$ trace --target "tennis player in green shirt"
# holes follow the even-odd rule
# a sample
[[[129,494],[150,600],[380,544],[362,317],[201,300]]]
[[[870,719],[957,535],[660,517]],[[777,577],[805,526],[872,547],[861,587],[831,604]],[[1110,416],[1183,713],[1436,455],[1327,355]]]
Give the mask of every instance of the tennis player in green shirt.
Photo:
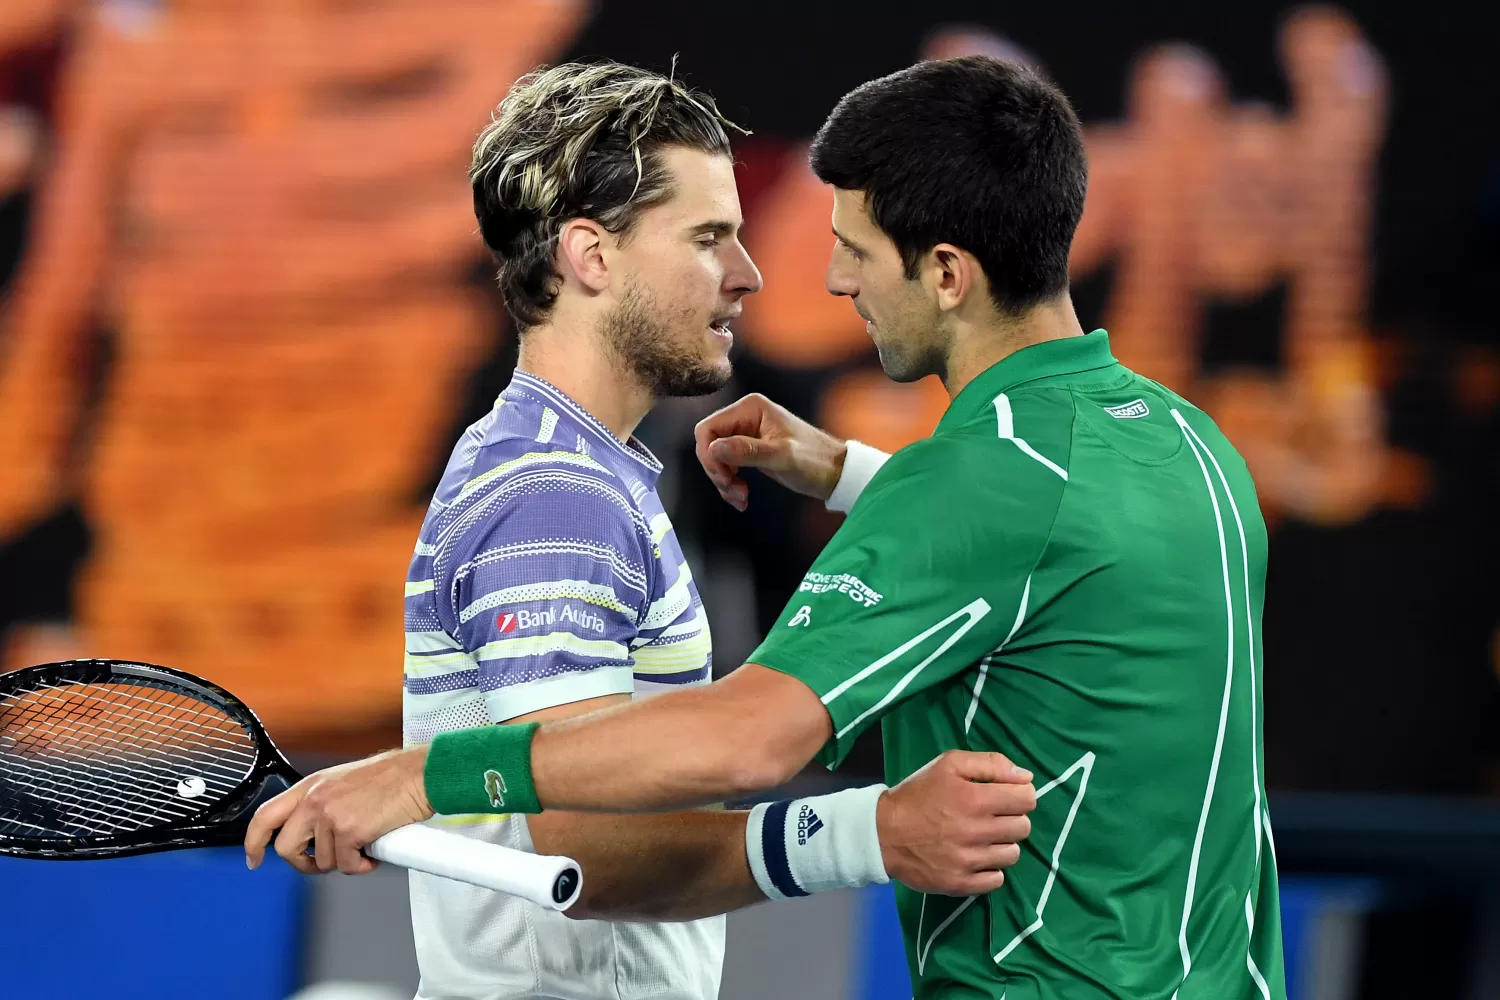
[[[758,396],[745,399],[699,425],[699,456],[726,501],[743,508],[749,497],[738,470],[750,465],[850,513],[748,663],[715,684],[553,724],[486,727],[312,777],[263,808],[246,846],[256,860],[275,827],[279,854],[296,857],[313,837],[335,836],[344,851],[437,811],[659,810],[724,800],[781,784],[813,758],[836,766],[865,729],[881,724],[889,782],[900,781],[951,749],[998,751],[1034,775],[1037,802],[1020,858],[994,892],[963,898],[896,891],[916,997],[1285,1000],[1276,871],[1263,779],[1260,628],[1266,563],[1266,534],[1247,467],[1210,418],[1176,393],[1118,364],[1103,331],[1083,333],[1068,296],[1067,253],[1085,201],[1086,163],[1079,125],[1063,94],[1028,69],[984,57],[922,63],[854,90],[839,103],[813,144],[812,168],[835,189],[829,291],[852,298],[893,380],[940,377],[952,400],[935,433],[888,458],[822,433]],[[769,898],[797,895],[860,866],[858,841],[843,838],[838,856],[817,853],[854,823],[842,803],[825,798],[759,805],[747,823],[748,867]],[[503,806],[485,790],[489,772],[503,777]]]

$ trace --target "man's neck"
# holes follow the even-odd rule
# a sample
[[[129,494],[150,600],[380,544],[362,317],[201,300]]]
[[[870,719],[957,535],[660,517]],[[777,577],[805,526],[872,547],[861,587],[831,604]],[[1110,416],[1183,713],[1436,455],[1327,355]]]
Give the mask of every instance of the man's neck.
[[[1061,297],[1036,307],[1022,316],[994,321],[981,326],[972,326],[957,338],[949,355],[946,376],[943,380],[950,399],[955,398],[976,377],[1006,357],[1034,344],[1085,335],[1075,314],[1070,295],[1064,293]]]
[[[531,328],[521,338],[516,369],[532,374],[554,385],[599,421],[622,442],[628,440],[654,403],[653,397],[622,366],[594,332],[550,324]]]

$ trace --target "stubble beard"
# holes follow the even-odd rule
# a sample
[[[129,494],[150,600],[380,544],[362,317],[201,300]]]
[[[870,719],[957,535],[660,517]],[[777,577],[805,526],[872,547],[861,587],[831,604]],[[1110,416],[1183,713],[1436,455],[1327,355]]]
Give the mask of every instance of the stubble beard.
[[[930,375],[935,375],[946,381],[948,358],[946,347],[943,343],[919,342],[909,339],[893,337],[885,342],[876,344],[881,366],[888,378],[897,383],[909,383],[918,381]]]
[[[653,297],[639,286],[632,284],[618,305],[604,316],[601,322],[601,332],[605,342],[622,366],[654,397],[692,397],[712,394],[728,383],[731,374],[728,365],[716,365],[705,361],[700,355],[673,342],[668,325],[662,318],[663,310]]]

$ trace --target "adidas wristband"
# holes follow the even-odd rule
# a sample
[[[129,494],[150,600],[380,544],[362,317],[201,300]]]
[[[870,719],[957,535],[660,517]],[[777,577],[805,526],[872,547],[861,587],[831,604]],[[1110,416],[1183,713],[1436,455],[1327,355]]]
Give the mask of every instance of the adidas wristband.
[[[853,439],[846,442],[846,454],[840,478],[825,505],[828,510],[847,513],[852,507],[860,494],[883,465],[892,456]]]
[[[758,804],[749,813],[746,830],[746,856],[757,885],[769,899],[777,900],[836,889],[853,888],[890,881],[884,867],[876,821],[877,801],[887,786],[873,785],[820,796]]]

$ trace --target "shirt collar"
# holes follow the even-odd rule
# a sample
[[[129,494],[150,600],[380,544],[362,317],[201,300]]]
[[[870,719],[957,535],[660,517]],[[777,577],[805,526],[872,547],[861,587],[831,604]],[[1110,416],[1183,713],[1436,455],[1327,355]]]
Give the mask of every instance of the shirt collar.
[[[1002,359],[978,375],[953,399],[939,425],[970,417],[981,409],[989,407],[996,396],[1024,383],[1050,377],[1073,374],[1105,368],[1118,363],[1110,350],[1107,331],[1099,329],[1085,335],[1046,341],[1028,346]]]
[[[663,469],[662,464],[646,446],[633,434],[627,443],[621,441],[603,423],[555,385],[531,373],[515,369],[510,384],[502,395],[502,399],[516,389],[530,394],[569,417],[592,447],[602,447],[605,451],[629,462],[631,472],[641,478],[647,486],[654,486]]]

